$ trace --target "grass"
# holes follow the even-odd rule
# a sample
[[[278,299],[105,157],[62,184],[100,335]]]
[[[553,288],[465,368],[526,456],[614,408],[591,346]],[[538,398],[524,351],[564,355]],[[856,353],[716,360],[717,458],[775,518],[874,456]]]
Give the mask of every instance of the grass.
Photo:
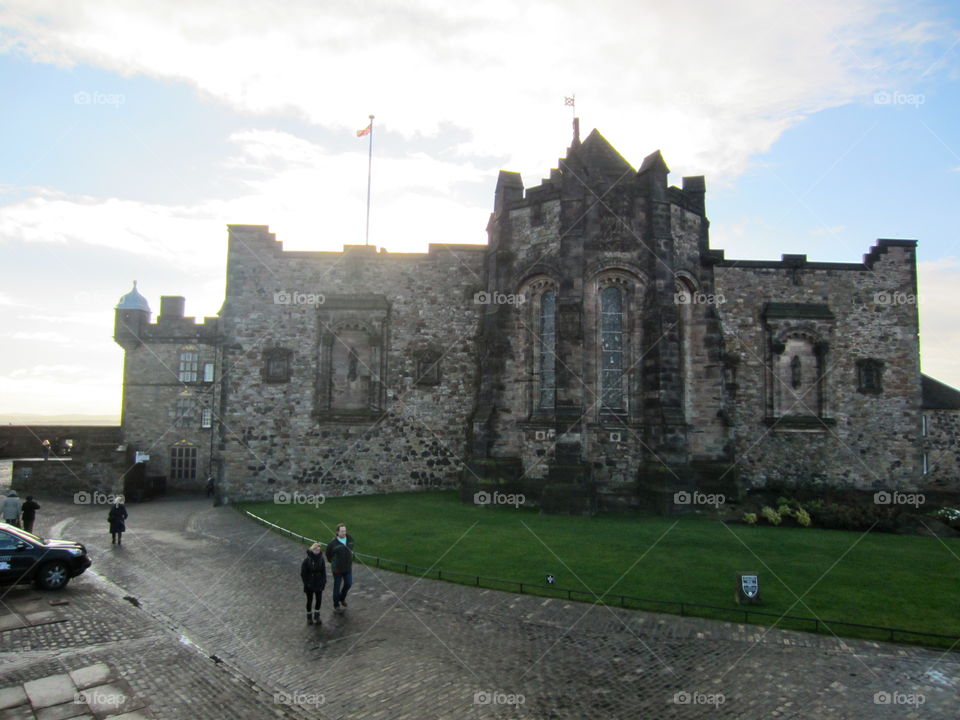
[[[762,604],[755,609],[773,613],[960,636],[960,616],[956,611],[960,548],[958,540],[829,530],[726,525],[714,519],[695,517],[670,518],[632,515],[602,515],[589,518],[539,515],[535,510],[460,504],[456,491],[420,493],[401,493],[333,498],[318,506],[244,502],[240,507],[296,533],[328,542],[337,522],[345,522],[356,543],[356,551],[396,561],[383,568],[401,570],[403,563],[439,570],[544,586],[547,573],[554,574],[557,586],[602,595],[618,595],[734,608],[735,574],[747,571],[759,573]],[[835,627],[835,634],[887,640],[887,633]],[[736,615],[702,609],[690,614],[735,621]],[[897,636],[899,640],[949,647],[952,642]],[[794,629],[813,629],[811,624],[784,620],[777,625]],[[677,612],[666,607],[628,602],[627,607]],[[515,591],[515,587],[484,582],[483,586]],[[537,594],[560,596],[554,588]],[[605,602],[620,604],[619,597],[606,597]],[[590,593],[573,599],[593,600]]]

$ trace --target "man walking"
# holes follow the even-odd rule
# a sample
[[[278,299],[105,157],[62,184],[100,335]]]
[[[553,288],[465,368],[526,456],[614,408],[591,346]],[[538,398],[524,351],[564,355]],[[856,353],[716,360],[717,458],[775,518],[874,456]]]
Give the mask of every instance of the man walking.
[[[339,523],[337,527],[335,537],[327,544],[326,555],[327,559],[330,563],[334,580],[333,601],[335,610],[347,607],[346,596],[352,585],[352,555],[354,544],[352,537],[348,534],[345,523]]]
[[[22,506],[22,515],[23,529],[32,534],[35,520],[36,511],[40,509],[39,504],[35,502],[32,495],[28,495]]]

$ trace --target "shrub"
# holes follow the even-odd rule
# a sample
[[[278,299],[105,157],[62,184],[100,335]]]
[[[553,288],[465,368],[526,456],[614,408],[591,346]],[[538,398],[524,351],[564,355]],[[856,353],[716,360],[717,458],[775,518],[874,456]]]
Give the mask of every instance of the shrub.
[[[761,514],[771,525],[778,526],[781,522],[781,517],[774,509],[768,506],[766,506],[761,509]]]
[[[743,513],[743,521],[747,524],[752,526],[757,524],[757,513]]]
[[[794,515],[794,511],[790,507],[788,504],[784,503],[779,505],[777,509],[778,514],[782,517],[791,517]]]
[[[811,518],[808,512],[802,508],[797,511],[795,517],[798,524],[802,527],[809,527],[811,524]]]

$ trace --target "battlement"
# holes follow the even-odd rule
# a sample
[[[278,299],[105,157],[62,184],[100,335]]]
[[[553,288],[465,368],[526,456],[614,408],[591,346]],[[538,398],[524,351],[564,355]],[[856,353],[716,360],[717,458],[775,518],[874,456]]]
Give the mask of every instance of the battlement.
[[[710,249],[704,259],[715,267],[762,269],[803,270],[848,270],[857,271],[872,270],[875,264],[885,256],[891,248],[905,248],[911,251],[915,250],[918,241],[910,239],[879,239],[864,256],[862,263],[827,262],[809,262],[805,254],[782,254],[780,261],[772,260],[748,260],[726,259],[724,249]]]
[[[348,258],[361,261],[388,258],[392,260],[414,260],[419,261],[447,256],[452,252],[458,253],[481,254],[487,250],[487,245],[452,243],[429,243],[427,252],[390,252],[385,248],[372,245],[344,244],[341,251],[319,250],[284,250],[282,241],[278,240],[266,225],[228,225],[228,256],[251,254],[271,259],[336,260],[340,258]],[[260,254],[265,250],[270,255],[264,256]]]

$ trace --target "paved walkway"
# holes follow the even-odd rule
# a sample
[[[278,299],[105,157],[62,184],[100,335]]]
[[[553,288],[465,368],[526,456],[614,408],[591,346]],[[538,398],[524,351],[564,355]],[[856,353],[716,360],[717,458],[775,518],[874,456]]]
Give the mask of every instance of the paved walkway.
[[[199,499],[166,499],[132,506],[123,547],[111,547],[106,529],[106,508],[45,503],[39,522],[46,532],[52,519],[60,520],[61,536],[83,540],[93,552],[94,569],[139,603],[140,609],[113,597],[100,614],[81,600],[101,584],[83,577],[66,590],[85,619],[66,632],[51,630],[53,646],[70,647],[80,626],[105,645],[129,635],[114,665],[156,717],[286,717],[423,719],[438,718],[820,718],[824,719],[957,718],[960,710],[960,654],[661,615],[470,588],[357,567],[348,611],[334,615],[327,591],[321,628],[306,625],[298,570],[304,548],[245,519],[232,508],[215,508]],[[195,704],[190,715],[169,714],[151,686],[153,667],[134,660],[148,649],[189,658],[178,673],[161,664],[158,677],[175,697]],[[170,646],[169,629],[187,635],[203,652]],[[6,650],[11,633],[41,632],[35,628],[0,633],[0,650]],[[75,661],[86,667],[96,651]],[[72,623],[56,623],[45,628],[68,628]]]

